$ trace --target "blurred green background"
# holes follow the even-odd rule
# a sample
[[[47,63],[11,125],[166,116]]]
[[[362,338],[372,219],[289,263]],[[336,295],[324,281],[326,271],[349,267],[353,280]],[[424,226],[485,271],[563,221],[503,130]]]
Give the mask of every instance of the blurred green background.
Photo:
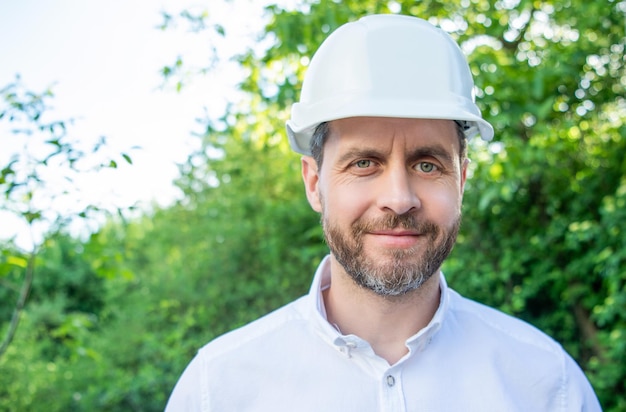
[[[242,97],[219,117],[199,119],[198,147],[180,167],[176,185],[184,195],[172,205],[106,215],[105,221],[88,237],[71,235],[66,222],[104,213],[89,205],[74,216],[55,216],[41,243],[26,251],[8,239],[0,247],[0,411],[161,411],[180,373],[199,347],[218,335],[250,321],[306,293],[318,262],[327,253],[316,214],[309,209],[300,180],[299,157],[289,150],[284,129],[290,106],[297,98],[306,63],[321,41],[337,26],[369,13],[403,13],[425,18],[449,31],[466,52],[475,77],[477,98],[485,117],[496,127],[496,137],[490,144],[475,139],[470,144],[471,170],[463,207],[464,219],[457,246],[444,268],[449,284],[464,295],[529,321],[558,340],[585,370],[606,411],[626,411],[626,74],[625,47],[626,1],[573,1],[481,0],[439,1],[301,0],[286,6],[268,5],[268,22],[257,43],[235,59],[249,74],[238,87]],[[81,173],[80,161],[100,154],[98,146],[90,152],[76,150],[63,121],[42,120],[47,102],[55,99],[51,92],[34,93],[18,80],[1,89],[0,122],[21,125],[10,133],[12,139],[43,135],[48,152],[15,157],[0,166],[1,207],[33,226],[50,217],[29,202],[45,180],[46,169],[53,161],[64,166],[68,174]],[[187,12],[167,16],[164,28],[174,21],[192,26],[200,34],[228,36],[222,25],[205,12]],[[172,66],[162,68],[163,77],[181,86],[209,74],[212,68],[188,68],[184,54]],[[105,169],[132,162],[132,155],[122,153],[98,164]]]

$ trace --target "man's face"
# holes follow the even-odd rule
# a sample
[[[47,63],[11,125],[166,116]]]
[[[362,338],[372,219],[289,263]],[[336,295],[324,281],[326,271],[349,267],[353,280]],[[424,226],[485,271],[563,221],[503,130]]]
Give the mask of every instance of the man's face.
[[[416,289],[436,272],[452,249],[459,228],[461,203],[466,173],[466,161],[460,159],[458,135],[454,122],[445,120],[407,119],[366,117],[336,120],[331,122],[329,135],[324,146],[324,160],[320,171],[312,158],[303,157],[303,175],[309,201],[314,209],[322,214],[323,230],[333,257],[356,283],[382,296],[397,296]]]

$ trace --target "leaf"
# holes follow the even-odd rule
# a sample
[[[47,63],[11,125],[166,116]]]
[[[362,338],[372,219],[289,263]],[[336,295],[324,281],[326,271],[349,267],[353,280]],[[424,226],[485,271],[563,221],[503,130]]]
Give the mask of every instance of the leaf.
[[[132,165],[133,164],[132,159],[128,154],[124,153],[122,153],[122,156],[128,164]]]
[[[22,268],[26,268],[28,266],[28,262],[27,259],[19,256],[8,256],[7,258],[7,262],[8,264]]]
[[[23,213],[23,217],[26,219],[29,224],[32,224],[33,222],[42,218],[42,213],[38,211],[36,212],[27,212]]]

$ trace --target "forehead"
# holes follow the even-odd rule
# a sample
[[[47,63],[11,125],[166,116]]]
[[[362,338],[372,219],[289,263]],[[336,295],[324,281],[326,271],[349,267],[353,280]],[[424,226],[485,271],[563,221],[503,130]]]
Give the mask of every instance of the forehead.
[[[325,155],[342,150],[362,147],[374,148],[385,151],[400,147],[408,151],[423,146],[437,146],[449,151],[451,155],[459,153],[460,149],[459,137],[456,124],[451,120],[427,119],[388,118],[376,117],[353,117],[330,122],[329,134],[325,146]]]

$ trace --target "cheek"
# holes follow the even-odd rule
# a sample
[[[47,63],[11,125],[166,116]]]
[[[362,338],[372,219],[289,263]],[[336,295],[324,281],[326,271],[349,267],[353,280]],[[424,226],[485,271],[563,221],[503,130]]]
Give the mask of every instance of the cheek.
[[[367,197],[366,192],[357,188],[342,186],[322,190],[320,198],[322,205],[323,212],[327,219],[342,226],[349,226],[363,216],[367,212],[370,202]]]
[[[442,223],[456,219],[460,215],[462,196],[458,189],[439,187],[441,188],[434,188],[428,192],[427,196],[423,198],[422,204],[424,209],[428,212],[432,219]]]

